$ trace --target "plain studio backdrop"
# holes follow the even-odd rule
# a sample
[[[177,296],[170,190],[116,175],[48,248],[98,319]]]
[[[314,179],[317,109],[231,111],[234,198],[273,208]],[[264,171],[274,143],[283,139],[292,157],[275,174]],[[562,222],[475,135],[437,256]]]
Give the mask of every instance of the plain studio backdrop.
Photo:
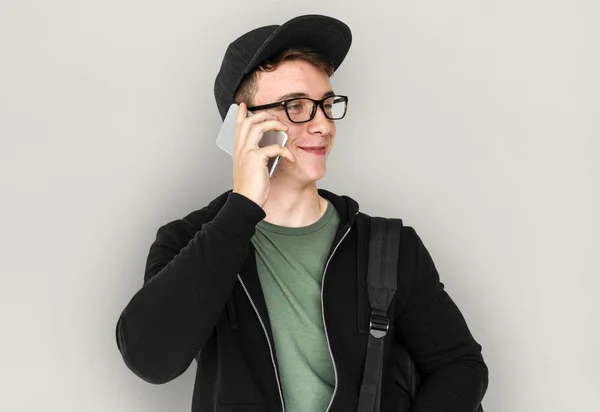
[[[327,175],[318,186],[355,197],[366,214],[400,217],[420,234],[433,257],[446,288],[462,310],[490,368],[490,386],[484,401],[485,412],[551,412],[600,410],[599,251],[600,125],[600,7],[595,0],[319,1],[148,1],[4,0],[0,6],[0,166],[2,279],[0,293],[0,410],[9,412],[38,410],[151,412],[190,411],[195,363],[179,378],[160,387],[146,383],[127,370],[115,343],[115,325],[121,311],[141,285],[148,250],[160,226],[196,210],[232,186],[231,159],[214,145],[220,122],[213,95],[213,82],[228,42],[260,25],[279,24],[299,14],[327,14],[344,20],[352,29],[355,43],[333,81],[336,92],[350,96],[349,114],[340,123]]]

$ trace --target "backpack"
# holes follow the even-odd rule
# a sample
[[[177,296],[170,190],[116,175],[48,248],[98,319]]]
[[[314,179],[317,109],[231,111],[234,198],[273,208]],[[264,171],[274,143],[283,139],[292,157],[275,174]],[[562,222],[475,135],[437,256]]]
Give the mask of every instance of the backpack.
[[[382,375],[382,366],[384,350],[384,340],[389,328],[390,320],[387,316],[388,309],[396,291],[397,283],[400,238],[403,226],[401,219],[391,219],[371,216],[369,250],[367,276],[368,294],[371,307],[369,337],[366,357],[358,404],[357,412],[379,412]],[[400,370],[395,371],[396,380],[408,394],[405,410],[409,411],[416,397],[420,380],[418,370],[413,359],[402,345],[395,343],[393,356]],[[476,412],[484,412],[480,404]]]

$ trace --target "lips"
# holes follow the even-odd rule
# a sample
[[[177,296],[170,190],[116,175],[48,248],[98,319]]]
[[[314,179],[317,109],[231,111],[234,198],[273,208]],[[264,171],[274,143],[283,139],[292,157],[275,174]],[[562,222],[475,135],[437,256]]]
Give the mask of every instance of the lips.
[[[320,156],[324,156],[326,153],[326,145],[323,146],[304,146],[299,148],[302,149],[302,150],[312,154]]]

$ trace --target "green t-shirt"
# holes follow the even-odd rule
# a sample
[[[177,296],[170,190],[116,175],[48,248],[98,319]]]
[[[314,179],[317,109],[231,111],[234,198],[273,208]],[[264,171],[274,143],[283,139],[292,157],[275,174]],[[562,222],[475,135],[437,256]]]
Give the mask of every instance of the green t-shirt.
[[[324,331],[321,302],[321,285],[325,263],[331,248],[340,220],[339,213],[329,201],[323,216],[315,223],[308,226],[295,228],[279,226],[263,221],[259,222],[252,240],[256,250],[256,260],[258,273],[265,298],[273,333],[282,389],[287,412],[325,411],[332,397],[335,380],[333,366]]]

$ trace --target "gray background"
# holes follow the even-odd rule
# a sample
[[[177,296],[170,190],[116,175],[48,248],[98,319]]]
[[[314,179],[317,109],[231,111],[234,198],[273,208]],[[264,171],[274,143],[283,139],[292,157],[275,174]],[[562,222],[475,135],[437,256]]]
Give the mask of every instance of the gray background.
[[[596,1],[505,0],[501,1],[232,1],[227,2],[122,0],[116,1],[4,1],[0,5],[0,164],[2,280],[0,291],[1,411],[189,411],[195,364],[180,378],[163,386],[148,385],[126,369],[115,344],[114,327],[121,310],[141,285],[146,256],[159,226],[193,211],[231,186],[231,160],[214,145],[220,122],[212,93],[213,81],[228,42],[258,25],[279,23],[304,12],[330,14],[347,22],[354,32],[354,47],[334,79],[335,90],[350,96],[349,116],[340,123],[327,177],[318,185],[356,198],[366,213],[400,217],[417,229],[431,253],[448,290],[463,311],[491,369],[485,412],[576,411],[596,409],[600,403],[598,306],[599,206],[599,7]]]

